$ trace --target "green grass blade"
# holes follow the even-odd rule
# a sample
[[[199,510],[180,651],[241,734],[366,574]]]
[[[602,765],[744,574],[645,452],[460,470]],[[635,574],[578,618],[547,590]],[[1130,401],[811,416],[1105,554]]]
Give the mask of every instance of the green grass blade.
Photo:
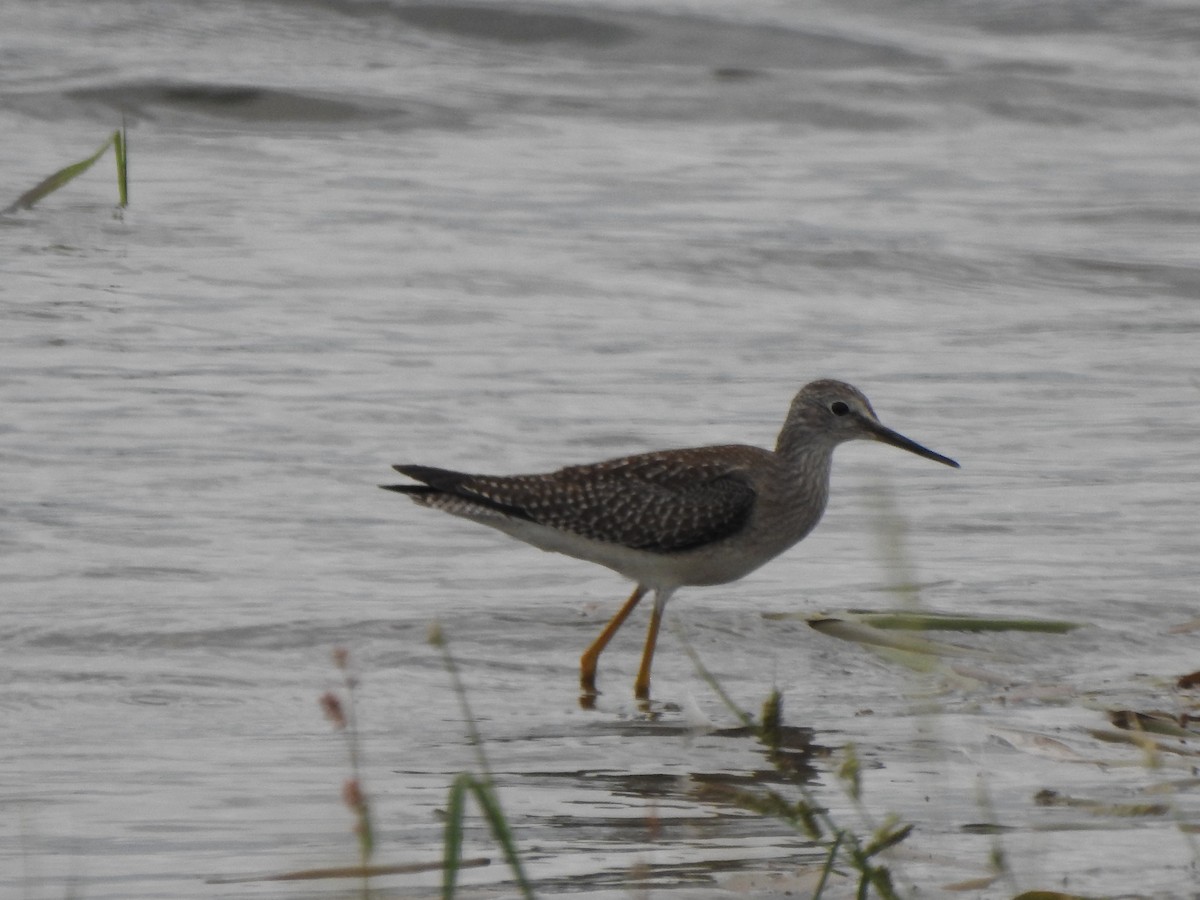
[[[883,900],[899,900],[899,896],[894,887],[890,871],[887,867],[873,866],[868,869],[872,885]]]
[[[452,687],[459,702],[470,742],[475,750],[482,777],[490,781],[491,772],[480,733],[468,699],[466,690],[459,673],[457,664],[449,649],[447,640],[439,624],[435,621],[430,627],[428,642],[440,652],[444,666],[451,680]]]
[[[89,169],[119,137],[120,131],[115,131],[95,153],[86,159],[63,168],[49,176],[37,185],[23,194],[4,211],[11,212],[22,209],[31,209],[34,204]]]
[[[482,773],[477,778],[466,773],[457,776],[451,791],[445,839],[446,869],[443,891],[443,900],[452,900],[462,842],[463,795],[468,789],[474,795],[488,821],[494,837],[501,847],[524,896],[529,900],[533,900],[534,893],[521,865],[514,838],[494,792],[491,772],[476,723],[456,664],[439,625],[433,623],[428,640],[440,652],[462,710],[470,741],[474,745]]]
[[[863,852],[868,858],[876,855],[883,851],[900,843],[910,835],[914,828],[912,824],[895,827],[892,823],[882,827]]]
[[[119,206],[125,209],[128,205],[128,141],[126,128],[123,121],[121,129],[114,133],[113,141],[116,160],[119,196]]]
[[[860,866],[860,877],[856,894],[856,900],[868,900],[870,883],[870,869],[866,866]]]
[[[828,881],[829,876],[832,871],[835,864],[838,852],[844,836],[843,832],[839,831],[835,834],[835,839],[830,849],[821,873],[819,880],[812,896],[812,900],[820,900],[822,894]]]
[[[470,777],[466,775],[466,784],[471,790],[484,813],[495,839],[501,847],[525,898],[535,900],[532,886],[525,875],[511,830],[490,784]]]
[[[443,854],[443,883],[442,896],[443,900],[452,900],[455,892],[457,877],[461,862],[463,839],[463,823],[466,791],[471,781],[469,774],[461,773],[452,783],[447,802]]]

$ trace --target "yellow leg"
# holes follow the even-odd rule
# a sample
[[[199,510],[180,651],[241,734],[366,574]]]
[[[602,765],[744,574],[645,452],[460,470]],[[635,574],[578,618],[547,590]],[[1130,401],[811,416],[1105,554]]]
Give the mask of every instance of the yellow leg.
[[[671,591],[657,590],[655,596],[655,601],[650,620],[643,655],[635,685],[635,697],[639,700],[647,700],[649,696],[651,670],[654,653],[666,603]]]
[[[583,691],[588,694],[596,694],[595,679],[599,656],[622,625],[647,592],[647,587],[638,585],[629,598],[596,639],[582,655],[580,684]]]

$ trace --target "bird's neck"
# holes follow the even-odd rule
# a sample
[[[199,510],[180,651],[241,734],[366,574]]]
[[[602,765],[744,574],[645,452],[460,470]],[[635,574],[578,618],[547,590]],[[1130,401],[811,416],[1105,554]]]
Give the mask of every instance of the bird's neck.
[[[792,466],[799,467],[812,467],[814,471],[828,473],[833,452],[836,442],[829,440],[826,432],[805,427],[805,423],[794,421],[790,417],[778,436],[775,452]]]
[[[775,451],[788,468],[794,480],[803,484],[811,493],[825,495],[828,491],[834,443],[822,439],[824,435],[805,430],[785,428],[780,434]]]
[[[776,455],[786,472],[785,483],[778,485],[774,499],[785,512],[781,513],[787,524],[779,529],[780,535],[786,537],[787,545],[794,544],[808,534],[821,518],[828,502],[833,447],[810,433],[797,434],[784,431],[781,435],[776,447]]]

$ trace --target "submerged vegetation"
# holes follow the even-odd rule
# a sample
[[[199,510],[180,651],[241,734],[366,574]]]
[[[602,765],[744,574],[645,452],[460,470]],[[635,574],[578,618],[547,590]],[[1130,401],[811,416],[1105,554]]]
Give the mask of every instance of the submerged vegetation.
[[[128,155],[129,147],[126,129],[123,123],[121,128],[114,130],[104,143],[89,157],[58,170],[25,192],[3,211],[9,213],[30,209],[39,201],[90,169],[105,153],[111,147],[115,155],[119,202],[118,205],[122,210],[128,206]]]

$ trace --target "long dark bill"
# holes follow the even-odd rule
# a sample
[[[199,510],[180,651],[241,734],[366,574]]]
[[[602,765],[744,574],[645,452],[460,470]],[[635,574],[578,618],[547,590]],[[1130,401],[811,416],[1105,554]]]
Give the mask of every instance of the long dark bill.
[[[937,453],[923,446],[875,421],[863,418],[863,423],[874,435],[877,440],[908,451],[922,457],[956,468],[960,468],[959,463],[952,459]]]

